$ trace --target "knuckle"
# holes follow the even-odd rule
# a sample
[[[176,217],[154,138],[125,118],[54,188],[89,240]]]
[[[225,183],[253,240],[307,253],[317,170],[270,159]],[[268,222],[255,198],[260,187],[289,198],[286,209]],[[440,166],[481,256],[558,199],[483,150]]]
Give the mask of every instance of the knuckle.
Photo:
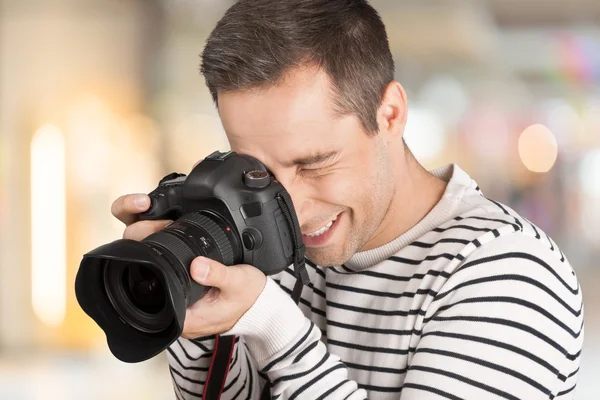
[[[209,277],[212,273],[211,279],[217,283],[221,284],[229,282],[231,278],[231,274],[229,270],[229,267],[218,264],[213,264],[209,271]]]
[[[143,221],[139,223],[142,224],[142,227],[144,231],[147,235],[157,232],[163,229],[166,222],[162,221]]]
[[[124,231],[123,236],[124,239],[132,239],[134,238],[135,228],[134,224],[127,226]]]
[[[138,240],[138,241],[143,239],[150,235],[163,229],[166,222],[161,220],[162,221],[139,221],[134,223],[127,226],[124,231],[123,238],[128,239]]]
[[[235,288],[245,288],[253,282],[253,277],[249,270],[249,266],[243,265],[236,265],[224,268],[226,277],[225,276],[224,280],[228,287]]]
[[[140,240],[141,240],[160,229],[153,224],[151,223],[154,221],[140,221],[142,222],[137,222],[131,225],[136,227],[135,234],[139,241]]]
[[[241,267],[240,269],[245,279],[251,279],[261,273],[258,269],[250,265],[245,264],[240,266]]]

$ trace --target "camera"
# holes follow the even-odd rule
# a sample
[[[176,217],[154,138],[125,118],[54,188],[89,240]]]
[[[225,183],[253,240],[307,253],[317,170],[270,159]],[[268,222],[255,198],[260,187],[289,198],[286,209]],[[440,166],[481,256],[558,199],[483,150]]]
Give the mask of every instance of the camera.
[[[100,327],[106,335],[109,348],[114,356],[124,362],[140,362],[153,357],[171,345],[182,334],[186,308],[201,298],[209,288],[194,282],[189,273],[190,262],[197,256],[205,256],[226,265],[245,264],[253,265],[267,275],[281,272],[293,263],[298,277],[306,281],[307,275],[304,266],[304,246],[291,198],[285,189],[259,160],[247,155],[215,151],[196,165],[188,175],[173,173],[164,177],[150,194],[151,207],[144,213],[138,215],[141,220],[172,219],[173,223],[140,241],[121,239],[101,246],[85,254],[80,264],[75,281],[75,293],[80,306]]]

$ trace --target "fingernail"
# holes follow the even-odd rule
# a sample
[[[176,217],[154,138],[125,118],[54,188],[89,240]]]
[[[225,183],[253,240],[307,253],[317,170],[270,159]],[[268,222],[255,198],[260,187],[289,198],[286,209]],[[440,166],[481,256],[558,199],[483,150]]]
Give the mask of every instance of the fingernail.
[[[210,269],[210,265],[208,261],[204,258],[197,258],[194,262],[193,269],[193,273],[196,278],[197,279],[202,282],[205,281],[208,275]]]
[[[141,196],[137,196],[134,200],[135,205],[139,208],[144,208],[148,206],[149,204],[149,198],[145,195],[139,195]]]

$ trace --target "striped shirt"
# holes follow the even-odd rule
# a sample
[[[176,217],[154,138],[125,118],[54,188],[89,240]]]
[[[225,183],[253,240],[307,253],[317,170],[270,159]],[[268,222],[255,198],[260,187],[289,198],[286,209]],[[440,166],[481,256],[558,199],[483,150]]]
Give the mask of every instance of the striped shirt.
[[[345,265],[323,268],[307,260],[311,284],[304,287],[299,306],[289,296],[296,280],[291,268],[267,279],[267,284],[256,302],[228,333],[238,335],[222,399],[258,399],[266,378],[270,381],[272,397],[282,399],[399,399],[403,400],[450,399],[570,399],[574,397],[583,339],[583,309],[582,294],[575,274],[564,255],[554,241],[538,227],[508,207],[485,197],[475,182],[455,164],[431,172],[448,183],[442,199],[423,220],[398,238],[376,249],[357,253]],[[201,399],[214,341],[209,338],[190,340],[180,338],[167,351],[175,393],[178,399]]]

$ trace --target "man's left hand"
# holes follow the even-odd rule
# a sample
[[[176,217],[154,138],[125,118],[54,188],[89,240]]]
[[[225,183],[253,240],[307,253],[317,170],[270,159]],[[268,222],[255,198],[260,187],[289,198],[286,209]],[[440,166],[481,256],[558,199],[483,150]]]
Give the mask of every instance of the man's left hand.
[[[261,270],[249,265],[241,265],[227,266],[206,257],[197,257],[192,262],[190,269],[191,276],[197,283],[211,287],[203,297],[187,309],[182,337],[190,339],[205,336],[220,334],[229,330],[235,325],[245,312],[249,310],[261,293],[265,286],[267,278]]]

